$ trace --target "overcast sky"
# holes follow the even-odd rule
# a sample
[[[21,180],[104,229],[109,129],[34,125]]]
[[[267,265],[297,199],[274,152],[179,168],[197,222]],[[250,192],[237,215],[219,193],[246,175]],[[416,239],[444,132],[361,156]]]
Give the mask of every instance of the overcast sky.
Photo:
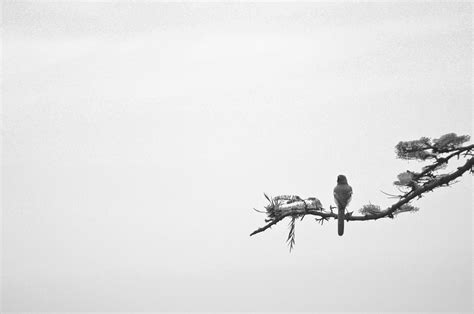
[[[394,146],[401,140],[438,136],[450,132],[472,135],[472,11],[470,3],[258,3],[225,4],[136,2],[130,3],[60,3],[3,1],[2,126],[2,310],[7,311],[352,311],[470,311],[472,307],[472,178],[466,175],[454,187],[441,189],[414,203],[421,211],[381,221],[347,223],[344,237],[339,237],[335,220],[320,227],[310,216],[296,226],[296,249],[290,254],[286,244],[287,220],[252,238],[248,234],[264,224],[264,215],[251,210],[266,205],[262,192],[318,197],[326,208],[333,204],[332,191],[338,174],[345,174],[354,190],[350,211],[370,202],[386,207],[392,202],[379,191],[396,192],[392,184],[397,174],[408,169],[417,170],[423,165],[395,159]]]

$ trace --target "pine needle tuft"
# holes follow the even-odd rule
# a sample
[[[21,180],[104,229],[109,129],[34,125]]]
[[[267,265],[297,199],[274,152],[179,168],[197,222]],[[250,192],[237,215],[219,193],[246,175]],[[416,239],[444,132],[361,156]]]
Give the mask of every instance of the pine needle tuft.
[[[289,245],[290,252],[291,252],[295,244],[295,227],[296,217],[293,216],[290,221],[289,226],[290,230],[288,236],[287,241]]]

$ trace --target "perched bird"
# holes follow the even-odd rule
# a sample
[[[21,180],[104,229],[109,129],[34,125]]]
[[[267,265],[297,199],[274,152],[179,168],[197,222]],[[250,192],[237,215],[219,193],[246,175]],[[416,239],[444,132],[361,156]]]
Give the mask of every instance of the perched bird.
[[[338,208],[338,232],[339,236],[342,236],[344,232],[344,218],[345,210],[351,199],[352,195],[352,186],[348,185],[347,178],[343,175],[339,175],[337,178],[337,184],[334,190],[334,197],[336,204]]]

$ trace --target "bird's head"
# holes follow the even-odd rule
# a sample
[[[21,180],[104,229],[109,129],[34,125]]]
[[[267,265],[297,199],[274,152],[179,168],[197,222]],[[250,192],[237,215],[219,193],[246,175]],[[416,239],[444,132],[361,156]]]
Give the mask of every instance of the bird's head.
[[[337,183],[340,184],[348,184],[347,179],[345,175],[338,175],[337,179]]]

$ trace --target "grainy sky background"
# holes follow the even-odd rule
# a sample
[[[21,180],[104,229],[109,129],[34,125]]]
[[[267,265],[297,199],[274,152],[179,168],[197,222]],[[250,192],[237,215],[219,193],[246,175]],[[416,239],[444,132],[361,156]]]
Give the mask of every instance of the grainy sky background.
[[[472,303],[472,179],[467,176],[451,188],[440,189],[415,203],[422,210],[393,220],[348,223],[344,237],[338,237],[335,221],[320,226],[308,217],[296,227],[296,249],[290,254],[285,242],[288,229],[286,221],[250,239],[249,233],[264,223],[264,216],[251,210],[266,205],[262,193],[317,196],[327,208],[332,202],[332,192],[338,173],[346,174],[355,192],[350,210],[354,210],[369,202],[387,206],[392,202],[379,191],[396,192],[391,184],[404,169],[419,169],[420,163],[395,160],[394,145],[401,141],[453,132],[472,135],[472,9],[470,3],[238,3],[228,4],[135,2],[131,3],[59,3],[3,1],[2,126],[2,311],[52,311],[176,311],[471,311]]]

